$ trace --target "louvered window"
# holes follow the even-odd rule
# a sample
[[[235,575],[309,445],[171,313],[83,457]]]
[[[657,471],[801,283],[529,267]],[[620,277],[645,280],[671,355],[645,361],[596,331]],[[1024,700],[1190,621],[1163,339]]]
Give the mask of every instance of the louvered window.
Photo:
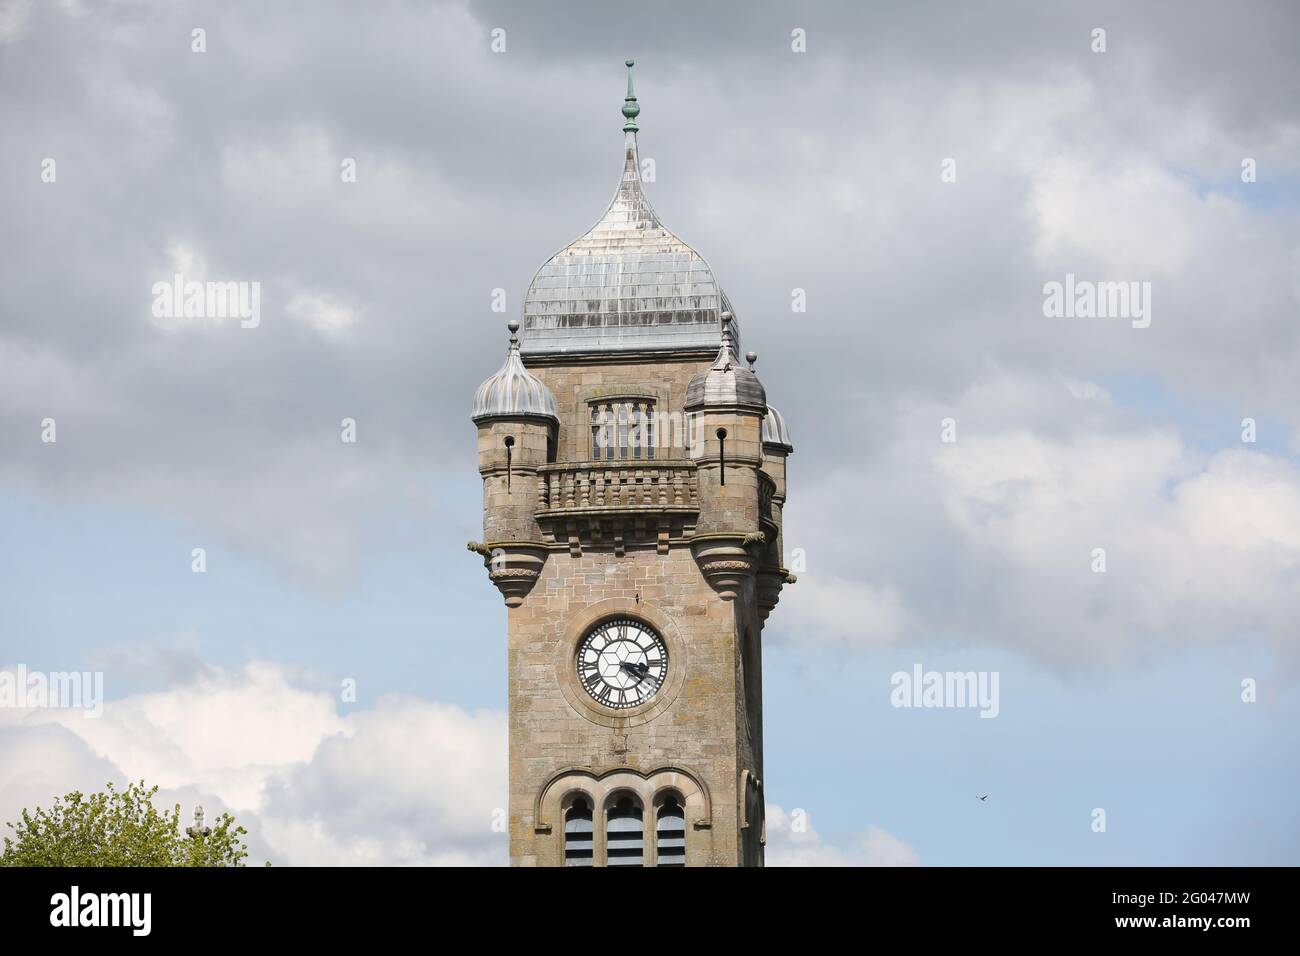
[[[657,866],[686,866],[686,845],[685,812],[675,796],[668,796],[660,806],[658,811],[656,832]]]
[[[632,797],[621,797],[609,810],[606,834],[606,856],[607,866],[644,866],[644,840],[642,807]]]
[[[591,807],[584,798],[578,797],[565,815],[565,833],[564,854],[566,866],[592,866],[594,862],[593,851],[593,820]]]

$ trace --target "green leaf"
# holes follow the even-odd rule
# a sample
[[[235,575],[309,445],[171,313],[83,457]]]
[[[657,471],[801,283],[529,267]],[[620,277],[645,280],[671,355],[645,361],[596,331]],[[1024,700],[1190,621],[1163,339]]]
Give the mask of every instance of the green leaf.
[[[7,822],[14,835],[4,837],[0,866],[171,866],[244,867],[248,846],[240,841],[247,832],[229,813],[220,815],[205,836],[192,837],[181,827],[179,803],[169,810],[160,812],[153,803],[158,787],[147,788],[143,780],[118,791],[111,782],[103,792],[86,795],[77,790],[54,799],[50,808],[23,809],[19,823]]]

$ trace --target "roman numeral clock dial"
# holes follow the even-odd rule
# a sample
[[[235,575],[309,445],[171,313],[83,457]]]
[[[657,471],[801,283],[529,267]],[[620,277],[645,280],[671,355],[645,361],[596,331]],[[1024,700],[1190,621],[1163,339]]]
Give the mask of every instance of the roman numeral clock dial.
[[[579,679],[589,695],[600,704],[613,709],[624,709],[634,707],[653,698],[662,686],[667,675],[668,661],[667,649],[663,638],[645,623],[629,618],[619,618],[599,625],[588,633],[579,644],[576,657],[576,666]]]

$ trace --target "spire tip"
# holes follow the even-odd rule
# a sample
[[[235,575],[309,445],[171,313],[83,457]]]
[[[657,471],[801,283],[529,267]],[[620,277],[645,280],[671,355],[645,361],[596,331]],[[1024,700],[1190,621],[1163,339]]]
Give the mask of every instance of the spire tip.
[[[626,120],[623,131],[635,133],[639,130],[636,121],[640,109],[633,88],[632,68],[635,64],[634,60],[628,58],[625,62],[628,72],[628,79],[627,94],[622,112]]]

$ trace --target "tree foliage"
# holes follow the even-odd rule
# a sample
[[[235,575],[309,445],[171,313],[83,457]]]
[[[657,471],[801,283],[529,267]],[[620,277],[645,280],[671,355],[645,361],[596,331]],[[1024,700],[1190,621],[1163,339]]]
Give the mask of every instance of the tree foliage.
[[[51,809],[37,808],[34,813],[24,809],[19,823],[6,823],[15,831],[13,837],[5,837],[0,866],[95,867],[128,866],[181,866],[204,867],[244,866],[248,846],[240,840],[248,832],[227,812],[211,823],[209,834],[193,838],[182,829],[179,803],[170,811],[159,812],[152,800],[159,787],[146,788],[142,780],[118,791],[110,782],[105,792],[86,795],[77,790],[55,799]]]

